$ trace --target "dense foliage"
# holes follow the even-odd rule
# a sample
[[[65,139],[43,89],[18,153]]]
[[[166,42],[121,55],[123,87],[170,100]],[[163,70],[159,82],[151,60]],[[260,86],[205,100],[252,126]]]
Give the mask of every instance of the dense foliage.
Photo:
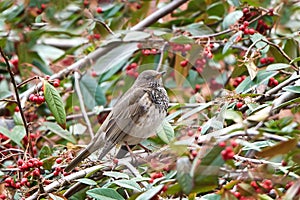
[[[0,4],[0,44],[1,50],[0,77],[0,179],[0,199],[139,199],[300,199],[299,101],[300,83],[299,78],[300,50],[299,46],[300,4],[297,0],[293,1],[268,0],[264,1],[247,0],[199,0],[151,1],[129,0],[119,1],[75,0],[62,1],[46,0],[15,1],[3,0]],[[105,119],[118,97],[128,89],[141,71],[146,69],[165,70],[164,84],[171,100],[167,115],[156,135],[141,143],[147,150],[138,146],[133,148],[133,154],[121,159],[114,159],[116,151],[111,151],[104,161],[97,161],[93,155],[70,173],[65,173],[63,169],[72,160],[83,145],[88,143]]]

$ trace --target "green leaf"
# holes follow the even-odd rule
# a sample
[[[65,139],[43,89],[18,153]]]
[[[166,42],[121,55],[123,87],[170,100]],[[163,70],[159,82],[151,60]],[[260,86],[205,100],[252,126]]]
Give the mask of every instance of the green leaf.
[[[134,41],[143,40],[150,37],[151,35],[149,33],[138,31],[130,31],[132,32],[128,32],[123,39],[123,41]]]
[[[171,125],[170,123],[165,120],[164,119],[160,127],[158,128],[157,133],[158,137],[167,144],[169,144],[174,138],[174,130]]]
[[[257,43],[255,44],[256,48],[260,49],[263,54],[267,53],[270,47],[268,44],[262,41],[259,40],[267,40],[266,37],[258,33],[253,34],[255,35],[250,35],[250,38],[253,43]],[[261,41],[259,42],[256,41]]]
[[[298,93],[296,94],[300,93],[300,86],[287,86],[283,88],[283,90],[294,93]]]
[[[23,147],[23,145],[21,143],[22,139],[25,137],[26,133],[24,126],[18,125],[14,127],[11,131],[5,128],[0,126],[0,133],[1,133],[10,139],[14,142],[21,147]]]
[[[281,154],[286,154],[292,150],[296,148],[297,148],[297,139],[291,139],[289,140],[280,142],[273,146],[269,147],[266,148],[261,151],[256,153],[257,156],[262,157],[272,157]]]
[[[63,102],[61,97],[55,87],[50,84],[47,80],[44,80],[44,86],[43,84],[45,100],[49,108],[55,119],[60,126],[64,128],[66,127],[66,113],[65,111]]]
[[[222,51],[222,54],[225,54],[230,48],[235,42],[236,44],[237,38],[241,38],[242,36],[242,31],[239,31],[237,32],[229,38],[229,39],[225,44]]]
[[[44,122],[43,121],[42,126],[44,126],[48,129],[54,133],[67,140],[73,143],[76,143],[76,141],[74,137],[73,137],[71,133],[70,133],[66,130],[62,129],[60,126],[55,123],[51,122]]]
[[[227,0],[227,1],[231,6],[238,7],[240,5],[240,1],[238,0]]]
[[[114,183],[120,186],[120,187],[129,189],[136,190],[140,192],[142,191],[141,187],[140,187],[138,183],[137,185],[137,182],[130,180],[117,180],[112,183]]]
[[[224,3],[222,2],[215,2],[217,3],[213,3],[207,7],[207,9],[206,13],[211,16],[216,16],[221,17],[223,16],[225,11],[224,7]]]
[[[226,16],[223,21],[222,25],[223,29],[227,29],[228,28],[232,25],[234,24],[243,16],[243,12],[239,10],[237,11],[232,12],[227,15]]]
[[[49,193],[49,197],[51,197],[51,199],[56,200],[64,200],[64,198],[57,196],[51,193]]]
[[[115,178],[116,179],[129,179],[129,176],[127,174],[119,172],[109,171],[105,171],[103,174],[103,175]]]
[[[52,155],[52,149],[48,146],[43,146],[39,152],[39,158],[42,159],[49,157]]]
[[[137,197],[136,200],[148,200],[150,199],[158,193],[162,189],[164,185],[159,185],[157,186],[152,188],[147,190],[147,191]]]
[[[218,186],[218,177],[220,169],[220,167],[224,164],[224,160],[221,157],[221,151],[224,149],[216,145],[210,150],[208,152],[201,160],[201,163],[196,168],[194,176],[195,183],[195,187],[192,191],[199,192],[205,192],[210,191],[214,189]]]
[[[183,35],[179,35],[181,36],[178,36],[171,38],[170,42],[172,42],[178,44],[190,44],[194,43],[194,40],[189,37]]]
[[[97,200],[124,200],[124,199],[116,190],[109,188],[96,188],[87,191],[86,194],[93,198],[95,198]]]
[[[290,64],[282,63],[275,63],[277,64],[272,64],[268,65],[268,68],[267,66],[266,71],[272,71],[285,69],[290,67],[291,66]]]
[[[112,68],[113,68],[121,63],[125,63],[132,55],[138,48],[137,45],[137,43],[124,43],[126,44],[121,44],[117,46],[106,54],[100,57],[93,66],[94,70],[100,75],[106,72]]]
[[[182,27],[183,29],[188,31],[189,32],[194,36],[198,36],[211,34],[214,33],[212,29],[204,24],[203,22],[200,22],[196,23],[190,24],[184,27]]]
[[[225,113],[225,119],[234,120],[232,121],[239,123],[237,122],[241,122],[243,121],[242,114],[240,112],[232,110],[226,110]]]
[[[97,181],[96,183],[94,180],[86,178],[83,178],[75,180],[86,185],[88,185],[92,186],[97,185]]]
[[[185,194],[189,194],[191,191],[193,187],[193,179],[190,172],[191,172],[191,168],[192,166],[190,161],[188,157],[182,157],[177,160],[176,169],[177,167],[177,176],[176,178],[178,182],[182,189],[182,190]]]
[[[203,196],[202,195],[201,200],[221,200],[221,195],[217,194],[207,194]]]
[[[80,79],[80,83],[79,81],[81,91],[84,101],[85,105],[91,110],[96,106],[100,105],[104,105],[106,103],[106,99],[104,94],[101,88],[98,84],[96,80],[88,74],[86,74]]]

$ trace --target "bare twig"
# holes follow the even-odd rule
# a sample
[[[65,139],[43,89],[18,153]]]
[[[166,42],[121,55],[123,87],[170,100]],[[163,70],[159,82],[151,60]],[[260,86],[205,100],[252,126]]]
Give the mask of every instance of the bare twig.
[[[17,85],[17,88],[19,88],[25,84],[33,80],[38,79],[39,79],[39,76],[35,76],[33,77],[32,77],[22,82]]]
[[[82,114],[87,125],[89,133],[92,139],[94,136],[94,135],[93,131],[92,126],[88,117],[87,113],[85,109],[84,101],[81,91],[79,82],[80,76],[78,72],[77,71],[74,73],[75,85],[75,89],[78,96],[79,101],[81,110],[82,112]]]
[[[160,69],[162,66],[164,54],[164,52],[168,44],[168,42],[165,42],[163,46],[161,47],[160,52],[160,58],[159,62],[157,66],[157,69],[155,70],[160,71]]]
[[[29,133],[28,126],[23,110],[21,104],[20,97],[18,91],[17,85],[15,81],[14,75],[10,67],[9,61],[8,60],[6,56],[1,47],[0,48],[0,52],[5,61],[7,68],[8,71],[10,75],[11,82],[13,85],[14,90],[16,99],[17,106],[19,107],[20,112],[24,127],[26,132],[26,136],[29,137]]]

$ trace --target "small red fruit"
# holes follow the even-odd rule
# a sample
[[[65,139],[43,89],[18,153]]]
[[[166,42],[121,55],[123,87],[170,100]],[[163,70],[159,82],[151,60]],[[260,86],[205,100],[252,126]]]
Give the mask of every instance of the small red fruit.
[[[267,59],[268,58],[261,58],[260,61],[261,64],[266,64],[268,62]]]
[[[267,59],[269,63],[273,63],[275,61],[274,57],[268,57]]]
[[[226,148],[226,142],[225,141],[221,141],[220,143],[219,141],[219,146],[224,148],[225,146]]]
[[[15,107],[15,112],[19,112],[20,110],[18,106]]]
[[[249,22],[248,21],[244,21],[243,24],[246,28],[247,27],[249,26]]]
[[[180,62],[181,67],[186,67],[188,64],[188,60],[184,60]]]
[[[248,31],[250,35],[253,35],[255,33],[255,29],[252,28],[251,27]]]
[[[60,157],[56,159],[56,163],[58,164],[62,163],[63,159]]]
[[[244,105],[243,102],[237,102],[236,104],[237,108],[240,108]]]
[[[54,81],[53,84],[54,87],[59,87],[60,83],[60,81]]]
[[[187,135],[189,136],[193,136],[194,134],[195,133],[191,130],[188,130]]]
[[[101,7],[97,7],[96,10],[97,13],[102,13],[103,11]]]
[[[249,12],[249,10],[246,6],[245,8],[243,8],[242,12],[245,14]]]
[[[98,76],[97,73],[98,72],[92,71],[91,74],[92,77],[97,77]]]

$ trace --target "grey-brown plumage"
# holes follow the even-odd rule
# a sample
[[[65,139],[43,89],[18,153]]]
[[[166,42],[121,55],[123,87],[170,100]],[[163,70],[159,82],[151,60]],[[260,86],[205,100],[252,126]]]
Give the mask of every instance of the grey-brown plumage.
[[[146,70],[140,74],[130,89],[119,99],[91,142],[65,169],[66,173],[70,171],[92,153],[102,148],[98,158],[100,160],[117,144],[122,144],[126,143],[129,145],[135,145],[154,134],[156,130],[166,116],[169,100],[166,91],[163,86],[161,76],[165,73],[152,70]]]

